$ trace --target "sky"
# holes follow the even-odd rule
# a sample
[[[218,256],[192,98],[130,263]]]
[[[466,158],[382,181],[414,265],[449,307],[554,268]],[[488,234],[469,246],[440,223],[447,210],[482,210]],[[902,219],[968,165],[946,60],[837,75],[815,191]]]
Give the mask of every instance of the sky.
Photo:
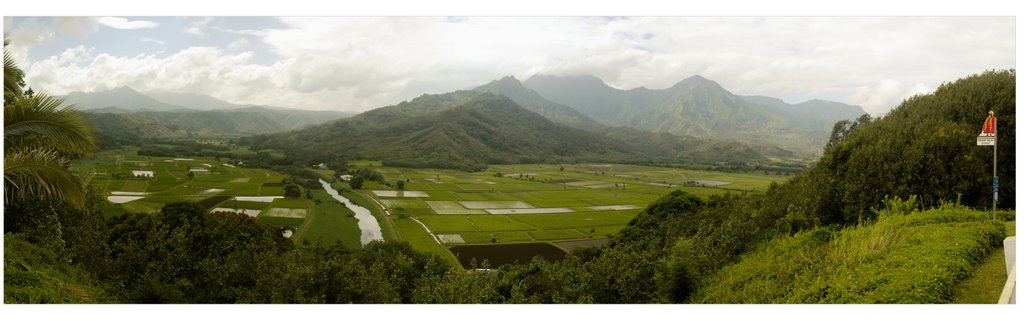
[[[881,115],[912,95],[933,92],[940,84],[992,69],[1015,68],[1015,17],[962,17],[555,17],[432,16],[426,17],[230,17],[64,16],[60,17],[4,17],[4,31],[12,44],[6,49],[26,72],[28,86],[59,96],[73,91],[101,91],[126,85],[140,91],[166,91],[205,94],[234,103],[268,105],[318,110],[363,111],[408,100],[424,93],[440,93],[472,88],[511,74],[522,81],[536,74],[567,75],[593,74],[615,88],[665,88],[696,74],[715,81],[734,94],[772,96],[793,103],[821,99],[858,105],[874,115]]]

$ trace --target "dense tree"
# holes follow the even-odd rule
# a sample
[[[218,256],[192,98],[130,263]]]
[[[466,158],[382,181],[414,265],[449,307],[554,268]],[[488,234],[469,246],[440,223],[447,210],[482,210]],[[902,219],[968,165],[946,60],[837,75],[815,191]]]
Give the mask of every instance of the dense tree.
[[[349,181],[350,187],[353,189],[360,189],[363,187],[363,183],[364,181],[363,177],[358,175],[354,175]]]
[[[779,188],[769,189],[770,196],[777,196],[771,215],[804,228],[818,224],[850,224],[873,217],[872,208],[878,208],[886,196],[905,197],[916,195],[924,207],[935,206],[941,201],[961,200],[965,204],[984,209],[991,206],[992,162],[992,148],[976,146],[975,139],[989,111],[994,111],[998,121],[1000,208],[1014,208],[1015,201],[1015,70],[987,72],[944,84],[933,94],[915,96],[906,100],[884,116],[876,119],[864,116],[854,121],[844,121],[837,123],[825,152],[814,168]]]
[[[301,196],[301,192],[302,192],[301,188],[297,185],[296,184],[288,183],[289,184],[284,184],[283,188],[284,192],[284,196],[293,198],[297,198]]]

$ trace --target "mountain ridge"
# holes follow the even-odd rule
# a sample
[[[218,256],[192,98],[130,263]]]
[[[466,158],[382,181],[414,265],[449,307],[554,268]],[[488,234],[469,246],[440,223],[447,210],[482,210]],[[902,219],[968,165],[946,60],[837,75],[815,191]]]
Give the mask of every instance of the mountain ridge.
[[[537,74],[522,82],[523,85],[549,100],[575,109],[599,122],[612,126],[630,126],[645,130],[706,138],[743,141],[758,144],[778,146],[811,157],[820,152],[834,123],[839,120],[856,118],[864,112],[860,107],[821,100],[789,105],[781,100],[765,96],[740,96],[732,93],[713,80],[697,75],[684,79],[667,88],[653,89],[641,87],[625,90],[614,88],[595,76],[556,76]]]

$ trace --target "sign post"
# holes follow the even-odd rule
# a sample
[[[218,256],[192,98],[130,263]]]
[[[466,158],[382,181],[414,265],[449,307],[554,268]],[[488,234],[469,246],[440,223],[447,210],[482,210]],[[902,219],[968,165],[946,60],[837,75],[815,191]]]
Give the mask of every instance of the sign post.
[[[996,212],[998,196],[998,186],[997,165],[997,143],[996,136],[997,132],[996,123],[996,119],[993,111],[990,111],[988,116],[983,125],[983,129],[981,133],[977,138],[977,146],[993,146],[993,199],[992,216],[994,220],[996,217]]]

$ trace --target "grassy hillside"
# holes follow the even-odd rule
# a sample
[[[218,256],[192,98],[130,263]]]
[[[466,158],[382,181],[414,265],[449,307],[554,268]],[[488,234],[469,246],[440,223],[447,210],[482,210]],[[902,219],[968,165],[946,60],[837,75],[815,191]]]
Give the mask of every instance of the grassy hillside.
[[[487,164],[547,162],[582,160],[628,160],[631,152],[625,144],[585,131],[552,122],[540,115],[526,110],[504,96],[475,92],[456,92],[451,94],[423,96],[412,101],[378,109],[349,118],[293,132],[251,139],[255,148],[276,148],[285,152],[287,156],[310,161],[332,161],[340,157],[352,160],[363,159],[383,160],[388,165],[478,170]]]
[[[992,220],[987,213],[959,207],[947,206],[937,209],[906,214],[893,211],[883,212],[876,223],[838,230],[821,228],[775,239],[742,256],[739,263],[724,268],[714,276],[705,280],[705,286],[692,297],[692,301],[702,303],[947,303],[953,297],[955,285],[972,271],[1006,235],[1002,222]]]
[[[52,248],[36,243],[30,243],[23,234],[4,234],[4,304],[23,303],[37,304],[48,303],[91,303],[114,302],[107,295],[94,275],[81,269],[76,265],[65,263]]]

